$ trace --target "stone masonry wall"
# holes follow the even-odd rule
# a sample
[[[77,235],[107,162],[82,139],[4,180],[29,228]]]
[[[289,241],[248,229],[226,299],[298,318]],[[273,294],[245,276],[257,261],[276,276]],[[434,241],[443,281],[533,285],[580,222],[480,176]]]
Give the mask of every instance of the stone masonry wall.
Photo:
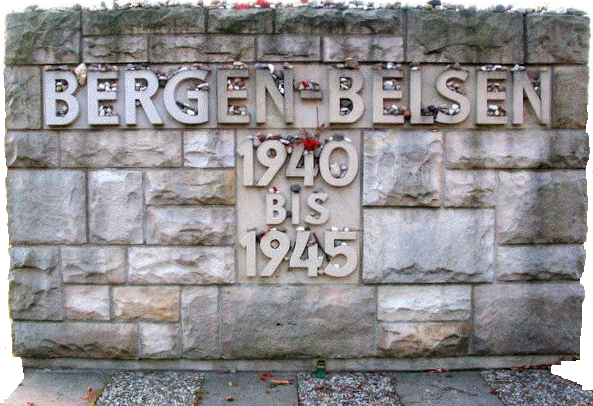
[[[588,159],[587,110],[589,19],[577,12],[562,14],[501,10],[394,8],[367,10],[346,7],[208,8],[181,5],[166,7],[134,7],[111,10],[67,9],[14,13],[7,16],[5,87],[6,91],[6,149],[10,255],[10,313],[13,320],[14,354],[26,358],[81,358],[126,360],[185,359],[189,360],[460,357],[578,354],[583,293],[579,280],[584,269],[587,207],[585,168]],[[48,66],[108,63],[123,69],[129,64],[170,67],[197,62],[207,64],[212,72],[240,59],[252,73],[255,63],[294,64],[295,76],[318,75],[350,58],[357,60],[364,75],[378,62],[402,63],[405,73],[418,64],[437,70],[456,62],[474,72],[485,64],[546,68],[552,71],[551,124],[541,126],[526,109],[525,124],[476,125],[474,116],[457,125],[375,126],[367,113],[354,124],[333,126],[360,140],[360,200],[361,244],[358,276],[347,284],[338,280],[321,283],[239,283],[237,223],[237,139],[262,130],[259,124],[216,125],[214,101],[209,122],[194,127],[168,121],[162,128],[148,124],[90,127],[78,121],[61,129],[48,126],[43,119],[42,77]],[[263,129],[313,128],[319,123],[297,111],[294,125],[287,126],[273,117]]]

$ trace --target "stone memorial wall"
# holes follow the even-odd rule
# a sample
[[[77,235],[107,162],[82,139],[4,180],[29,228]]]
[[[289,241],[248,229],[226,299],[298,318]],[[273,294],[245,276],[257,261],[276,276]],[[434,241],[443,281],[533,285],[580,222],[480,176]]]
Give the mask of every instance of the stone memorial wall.
[[[496,8],[491,10],[342,6],[269,7],[263,2],[247,9],[182,5],[109,9],[32,10],[8,15],[5,58],[7,186],[10,252],[10,309],[15,353],[28,365],[220,368],[304,368],[320,357],[329,361],[328,368],[379,369],[465,368],[551,362],[579,353],[586,217],[587,109],[589,19],[574,9],[564,14]]]

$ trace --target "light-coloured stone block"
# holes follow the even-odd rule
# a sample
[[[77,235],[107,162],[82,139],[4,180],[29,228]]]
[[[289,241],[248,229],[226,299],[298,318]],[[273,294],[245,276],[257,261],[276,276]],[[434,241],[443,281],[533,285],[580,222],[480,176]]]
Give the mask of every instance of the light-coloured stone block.
[[[231,34],[249,34],[272,33],[274,24],[274,10],[267,8],[233,9],[216,8],[210,8],[208,11],[208,33]]]
[[[375,323],[375,299],[372,287],[335,285],[329,286],[238,286],[221,289],[221,326],[223,358],[247,358],[324,357],[343,358],[368,356],[373,354]]]
[[[115,323],[117,324],[80,322],[60,323],[52,323],[14,322],[13,327],[13,350],[16,356],[28,358],[69,358],[120,359],[135,359],[138,355],[138,327],[134,324]]]
[[[421,285],[407,286],[378,286],[378,317],[380,321],[392,322],[443,321],[469,320],[471,312],[471,287],[467,285]]]
[[[133,284],[179,284],[183,285],[194,284],[226,284],[235,282],[235,255],[233,247],[132,247],[129,251],[129,282]]]
[[[345,23],[341,11],[336,8],[318,8],[308,7],[296,8],[282,7],[275,10],[275,32],[285,34],[334,34],[344,33],[345,29]]]
[[[363,201],[363,205],[382,206],[438,206],[440,202],[442,163],[442,134],[433,132],[374,131],[365,133]]]
[[[230,245],[234,243],[236,231],[235,222],[235,209],[231,207],[188,206],[168,207],[151,206],[146,209],[146,238],[148,244],[187,245]]]
[[[5,140],[5,149],[6,165],[9,167],[20,167],[47,168],[59,166],[59,145],[57,133],[45,132],[7,132]]]
[[[140,339],[140,358],[163,359],[179,358],[181,349],[180,336],[180,329],[178,324],[165,324],[143,323],[139,323]]]
[[[223,170],[179,169],[180,170],[154,170],[146,171],[145,191],[146,195],[146,204],[153,205],[190,205],[194,204],[211,205],[235,205],[235,170]]]
[[[147,36],[133,35],[116,35],[114,36],[85,36],[82,41],[83,53],[83,59],[88,63],[135,63],[148,61],[148,43]]]
[[[587,66],[554,66],[553,82],[556,90],[552,102],[552,126],[556,128],[574,128],[585,129],[588,118],[587,112],[588,98],[588,86],[589,74]]]
[[[7,129],[40,129],[42,124],[41,117],[41,71],[39,67],[30,67],[8,66],[4,71],[5,107],[6,115],[5,124]]]
[[[110,320],[110,299],[108,286],[87,285],[64,286],[64,305],[66,317],[71,320]]]
[[[588,60],[590,31],[589,26],[589,17],[569,14],[549,13],[528,13],[526,19],[527,63],[581,63],[586,64]]]
[[[546,245],[522,246],[501,246],[497,248],[497,256],[498,266],[497,279],[505,281],[538,280],[562,280],[566,279],[579,280],[583,272],[585,263],[585,251],[582,245]]]
[[[495,171],[468,171],[446,170],[444,180],[444,195],[443,202],[446,207],[494,207],[496,203],[497,180]]]
[[[198,130],[194,131],[188,131],[184,133],[184,143],[183,147],[184,153],[184,166],[189,167],[205,168],[232,167],[235,165],[235,139],[233,131],[225,131]]]
[[[339,62],[347,59],[352,58],[358,61],[385,61],[400,62],[404,60],[403,39],[401,36],[367,36],[350,35],[346,36],[328,36],[324,37],[323,46],[323,60],[326,62]]]
[[[215,287],[183,287],[181,295],[181,313],[183,333],[182,332],[183,352],[183,357],[191,359],[200,359],[219,358],[220,354],[218,302],[219,302],[219,290]]]
[[[499,201],[497,208],[498,241],[502,244],[549,243],[581,243],[585,240],[587,228],[586,223],[587,201],[585,171],[558,171],[534,172],[518,171],[516,172],[500,172]]]
[[[179,287],[165,286],[127,286],[125,287],[114,287],[112,292],[113,300],[113,310],[115,321],[179,321]]]
[[[143,208],[142,195],[142,173],[137,171],[113,170],[102,170],[89,173],[89,218],[90,238],[92,242],[103,243],[120,243],[125,244],[142,243],[143,238],[142,233]]]
[[[61,248],[61,270],[64,283],[95,284],[120,284],[125,282],[126,278],[126,273],[125,250],[120,247],[111,246],[107,247],[85,246],[76,247],[72,246],[65,246]]]
[[[47,170],[43,171],[13,170],[8,171],[6,183],[7,187],[8,227],[10,244],[63,243],[69,243],[78,244],[86,242],[85,179],[84,173],[79,171]]]
[[[475,287],[474,298],[475,313],[474,320],[474,336],[473,345],[476,353],[482,355],[523,354],[573,354],[579,352],[579,339],[581,327],[581,312],[584,293],[580,283],[548,283],[542,284],[532,283],[508,284],[482,285]]]
[[[258,61],[282,62],[287,61],[320,61],[321,57],[321,37],[317,36],[293,35],[281,35],[276,34],[272,35],[260,36],[257,39]]]
[[[204,62],[232,62],[238,60],[245,62],[253,61],[255,58],[255,38],[250,36],[216,35],[160,35],[151,37],[150,48],[150,53],[151,61],[156,62],[166,62],[177,63],[201,61]]]
[[[450,209],[434,210],[412,209],[365,209],[364,214],[364,233],[363,280],[368,283],[435,283],[458,282],[486,282],[492,280],[493,265],[494,225],[494,211],[485,209]]]
[[[422,357],[436,357],[466,355],[468,351],[468,347],[470,332],[470,322],[446,322],[444,323],[383,323],[380,328],[378,342],[381,355],[391,357],[403,358]]]
[[[143,167],[149,166],[172,167],[181,166],[181,131],[157,131],[149,130],[127,131],[111,131],[88,132],[70,131],[61,133],[60,137],[62,156],[62,166],[69,167]]]

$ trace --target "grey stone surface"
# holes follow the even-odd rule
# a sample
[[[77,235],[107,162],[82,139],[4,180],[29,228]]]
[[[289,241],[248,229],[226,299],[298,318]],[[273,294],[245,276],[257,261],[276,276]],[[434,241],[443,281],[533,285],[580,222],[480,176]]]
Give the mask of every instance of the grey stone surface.
[[[537,168],[585,168],[588,160],[589,153],[588,136],[584,131],[572,130],[541,130],[532,129],[525,131],[453,131],[446,134],[446,147],[447,167],[457,169],[480,169],[491,168],[496,169]]]
[[[379,8],[372,10],[349,9],[342,11],[342,17],[345,22],[345,34],[375,34],[379,35],[386,34],[404,36],[404,14],[402,9],[398,8]]]
[[[249,9],[208,9],[208,33],[235,34],[251,34],[272,33],[274,24],[274,10],[262,8],[253,8]]]
[[[60,254],[61,268],[62,276],[64,283],[93,284],[123,284],[126,280],[126,262],[125,251],[122,247],[112,246],[62,246]]]
[[[106,35],[184,33],[205,33],[206,8],[192,6],[187,3],[173,6],[160,7],[135,7],[112,9],[82,10],[82,23],[83,35]]]
[[[181,165],[181,131],[158,131],[150,130],[128,131],[105,130],[91,133],[84,131],[68,131],[60,134],[62,157],[62,166],[67,167],[143,167],[147,166],[170,167]]]
[[[281,7],[275,11],[275,32],[282,34],[337,34],[345,32],[346,26],[341,11],[336,8],[314,8],[310,7],[298,8]]]
[[[500,244],[549,243],[581,243],[585,240],[587,228],[586,223],[587,202],[585,173],[581,171],[549,171],[537,172],[518,171],[514,172],[500,172],[499,204],[497,208],[498,240]]]
[[[446,322],[440,323],[424,322],[422,323],[382,323],[379,328],[378,339],[379,353],[383,356],[403,358],[452,356],[467,354],[470,332],[470,322]]]
[[[206,130],[185,131],[183,139],[184,166],[189,167],[206,168],[233,167],[235,164],[235,140],[233,131],[225,130],[218,131]]]
[[[475,310],[473,346],[475,353],[492,355],[499,354],[573,354],[579,352],[579,340],[581,325],[581,314],[584,292],[580,283],[548,283],[544,284],[530,283],[483,285],[475,286],[474,301]]]
[[[88,63],[135,63],[148,61],[148,43],[147,36],[137,35],[113,35],[109,36],[87,36],[83,38],[83,59]]]
[[[130,247],[129,252],[129,282],[133,284],[179,284],[183,285],[194,284],[226,284],[235,282],[235,255],[233,247]]]
[[[220,357],[219,311],[219,290],[215,287],[186,287],[182,287],[181,298],[181,315],[182,329],[183,357],[191,359],[217,358]]]
[[[255,38],[251,36],[213,35],[160,35],[151,37],[150,48],[150,60],[153,62],[175,62],[177,63],[201,61],[206,62],[232,62],[238,60],[246,62],[255,60]]]
[[[6,64],[35,64],[76,63],[80,62],[80,52],[79,48],[80,36],[80,11],[73,9],[55,10],[15,13],[11,13],[6,16],[6,29],[5,58]]]
[[[41,128],[41,72],[39,67],[25,67],[7,66],[4,71],[5,109],[6,115],[5,124],[7,129],[37,129]]]
[[[564,245],[503,246],[497,247],[497,279],[505,281],[538,280],[561,280],[566,279],[579,280],[583,272],[585,263],[585,251],[582,245]]]
[[[11,167],[49,168],[59,166],[59,143],[57,134],[50,132],[7,132],[5,139],[5,148],[6,166]]]
[[[10,317],[15,320],[62,320],[62,296],[60,276],[58,266],[59,253],[57,247],[30,247],[14,247],[9,249],[11,265],[9,275],[9,297]]]
[[[161,359],[179,358],[181,350],[180,332],[180,328],[178,324],[139,323],[140,339],[140,358]]]
[[[401,285],[399,286],[379,286],[377,294],[378,301],[377,316],[380,321],[390,322],[411,321],[440,321],[469,320],[471,311],[471,287],[467,285]]]
[[[257,39],[257,45],[258,53],[257,57],[258,61],[284,62],[285,61],[320,61],[321,57],[321,37],[317,36],[293,35],[280,35],[276,34],[272,35],[259,36]]]
[[[76,244],[86,242],[85,181],[84,173],[76,171],[48,170],[44,171],[10,170],[7,176],[7,204],[9,216],[8,221],[9,241],[13,244],[25,243],[29,244],[44,243],[72,243]]]
[[[235,209],[231,207],[185,206],[174,207],[170,206],[149,206],[146,211],[146,239],[148,244],[189,245],[229,245],[234,243],[236,231],[235,218]]]
[[[55,323],[15,322],[13,326],[13,351],[16,356],[28,358],[43,358],[70,357],[104,359],[132,359],[137,357],[138,351],[138,330],[136,325],[123,323],[114,324],[82,322]]]
[[[360,286],[349,287],[337,285],[329,286],[248,286],[226,287],[221,289],[221,335],[223,358],[293,358],[328,357],[343,358],[373,355],[375,323],[375,299],[372,287]]]
[[[112,291],[113,313],[115,321],[126,321],[130,322],[139,321],[155,321],[162,322],[179,320],[179,299],[180,291],[179,287],[173,286],[124,286],[122,287],[114,287]]]
[[[66,318],[70,320],[87,320],[106,321],[110,320],[110,302],[109,287],[100,285],[73,285],[64,287],[64,306]]]
[[[142,228],[143,216],[142,175],[140,171],[112,170],[92,171],[89,175],[89,231],[91,241],[97,243],[113,243],[130,244],[143,242]]]
[[[518,12],[496,13],[485,10],[475,10],[467,9],[458,11],[409,9],[408,14],[408,45],[407,60],[413,62],[501,63],[514,64],[524,62],[523,41],[523,14]]]
[[[494,207],[496,204],[497,177],[495,171],[468,171],[446,170],[444,178],[444,191],[443,204],[448,207]]]
[[[404,57],[403,38],[399,36],[389,36],[385,35],[371,36],[356,35],[340,36],[333,35],[324,37],[323,46],[323,60],[326,62],[340,62],[350,58],[359,61],[403,61]]]
[[[590,22],[588,17],[569,14],[547,13],[529,13],[526,17],[527,63],[587,63],[588,59],[590,30],[589,29]]]
[[[587,123],[588,85],[589,75],[587,66],[554,66],[553,82],[555,87],[554,97],[552,101],[552,126],[558,128],[585,128]]]
[[[176,170],[152,170],[146,171],[145,186],[146,204],[153,205],[190,205],[194,204],[213,205],[235,205],[235,173],[233,169],[217,170],[187,169],[178,169]]]
[[[442,163],[442,137],[440,133],[428,132],[375,131],[365,133],[364,157],[363,204],[373,206],[438,206],[440,202]]]
[[[493,272],[494,216],[493,210],[481,209],[449,209],[433,210],[411,209],[366,209],[363,214],[364,218],[363,280],[368,283],[419,283],[484,282],[491,281]]]

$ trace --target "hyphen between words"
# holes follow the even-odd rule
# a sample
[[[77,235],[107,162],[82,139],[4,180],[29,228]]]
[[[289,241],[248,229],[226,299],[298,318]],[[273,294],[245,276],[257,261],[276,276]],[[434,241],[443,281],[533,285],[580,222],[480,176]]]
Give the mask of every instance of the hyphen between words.
[[[372,123],[377,124],[404,124],[407,120],[412,124],[458,124],[466,120],[475,108],[475,123],[483,125],[496,125],[507,124],[510,116],[512,124],[521,125],[524,119],[524,105],[528,105],[541,125],[549,125],[552,87],[550,69],[495,65],[463,67],[457,64],[445,67],[434,76],[434,100],[422,100],[426,95],[422,87],[427,86],[422,66],[404,66],[387,63],[373,65],[370,75],[364,76],[358,67],[354,69],[327,67],[322,83],[295,77],[295,70],[288,68],[275,68],[270,64],[255,64],[253,69],[242,63],[214,70],[198,65],[178,68],[168,73],[154,71],[146,66],[132,65],[122,68],[104,65],[88,66],[82,64],[73,70],[46,68],[43,77],[44,115],[47,126],[67,126],[84,116],[90,126],[119,125],[134,126],[138,124],[138,112],[142,111],[151,125],[164,126],[163,114],[167,114],[182,125],[199,125],[209,121],[211,105],[210,92],[216,91],[216,112],[213,116],[219,124],[251,124],[253,116],[257,124],[266,124],[268,100],[279,111],[285,123],[290,124],[295,121],[295,99],[299,98],[301,103],[318,103],[324,100],[329,124],[344,124],[357,122],[369,106],[365,106],[365,92],[371,92]],[[247,106],[249,98],[254,98],[254,112],[249,112]],[[409,91],[407,97],[403,91],[406,86]],[[85,105],[87,114],[80,114]],[[404,96],[408,101],[404,106]]]

